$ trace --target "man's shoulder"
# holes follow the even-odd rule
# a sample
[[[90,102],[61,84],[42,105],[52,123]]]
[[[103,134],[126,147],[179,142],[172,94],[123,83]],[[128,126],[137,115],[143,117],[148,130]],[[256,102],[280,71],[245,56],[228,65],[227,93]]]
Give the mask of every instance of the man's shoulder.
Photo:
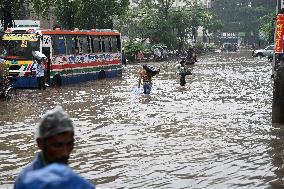
[[[65,188],[72,189],[78,188],[91,189],[96,189],[95,185],[86,179],[85,179],[73,171],[68,165],[54,163],[44,167],[44,168],[29,172],[22,178],[22,182],[19,183],[19,187],[17,188],[26,188],[33,189],[46,188],[46,186],[51,189]]]
[[[26,174],[30,172],[41,168],[44,167],[44,163],[41,160],[39,154],[37,154],[34,160],[30,163],[24,167],[24,168],[19,174],[16,180],[14,189],[17,189],[17,183],[20,182],[20,181]]]
[[[20,178],[23,174],[24,175],[28,172],[35,170],[35,168],[34,164],[35,166],[34,162],[30,162],[32,163],[27,164],[20,173],[19,176]]]

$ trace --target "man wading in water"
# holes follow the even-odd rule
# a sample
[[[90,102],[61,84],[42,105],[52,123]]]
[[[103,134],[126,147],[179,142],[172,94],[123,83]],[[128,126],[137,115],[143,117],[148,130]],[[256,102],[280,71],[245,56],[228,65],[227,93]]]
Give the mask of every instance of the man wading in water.
[[[152,87],[152,77],[159,73],[160,70],[158,69],[159,70],[154,70],[154,68],[150,67],[149,66],[145,64],[144,66],[143,64],[143,69],[139,71],[139,75],[138,88],[140,88],[141,82],[142,80],[143,82],[143,93],[146,94],[150,94]]]

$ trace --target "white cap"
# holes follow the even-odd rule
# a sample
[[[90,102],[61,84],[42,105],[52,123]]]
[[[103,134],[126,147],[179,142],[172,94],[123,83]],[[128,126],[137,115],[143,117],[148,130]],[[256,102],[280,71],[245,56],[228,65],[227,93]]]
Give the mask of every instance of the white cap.
[[[56,135],[61,133],[68,132],[74,132],[74,128],[73,123],[69,115],[69,114],[66,113],[61,106],[56,106],[55,108],[46,112],[43,116],[39,124],[38,125],[36,136],[36,138],[48,138]]]

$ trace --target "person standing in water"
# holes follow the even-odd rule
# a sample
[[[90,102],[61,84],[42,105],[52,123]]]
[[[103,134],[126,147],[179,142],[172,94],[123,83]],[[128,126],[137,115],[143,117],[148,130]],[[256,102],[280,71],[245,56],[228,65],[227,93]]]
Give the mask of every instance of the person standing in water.
[[[146,94],[150,94],[152,87],[152,77],[157,74],[158,74],[160,70],[159,69],[157,70],[152,70],[155,68],[152,68],[145,64],[144,66],[143,64],[143,68],[139,71],[139,76],[138,87],[139,89],[142,82],[143,84],[143,93]]]
[[[34,58],[33,62],[34,61],[33,65],[31,69],[31,70],[35,70],[35,72],[37,80],[38,89],[40,90],[44,90],[46,89],[45,82],[45,64],[44,66],[45,59],[44,57],[40,58],[42,59]]]
[[[182,57],[181,60],[175,67],[177,69],[178,73],[180,76],[180,86],[185,86],[186,82],[186,80],[185,76],[188,75],[192,75],[191,71],[189,69],[187,64],[186,66],[186,57]]]
[[[122,55],[121,53],[122,59],[122,63],[125,67],[127,63],[126,53],[125,55],[125,51],[126,50],[122,49]]]

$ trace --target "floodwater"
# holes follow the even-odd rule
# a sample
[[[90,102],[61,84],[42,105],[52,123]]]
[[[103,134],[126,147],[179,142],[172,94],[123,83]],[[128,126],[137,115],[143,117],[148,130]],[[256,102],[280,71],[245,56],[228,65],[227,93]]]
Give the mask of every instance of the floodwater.
[[[34,130],[41,115],[47,110],[59,104],[71,115],[76,126],[76,144],[70,160],[70,165],[77,173],[90,180],[99,188],[117,189],[122,188],[150,188],[167,189],[174,188],[215,189],[226,188],[251,189],[278,188],[284,185],[280,180],[284,174],[283,164],[284,132],[280,125],[272,125],[271,121],[272,111],[272,88],[273,82],[270,78],[271,72],[270,63],[265,59],[250,58],[250,52],[243,51],[236,53],[220,53],[202,56],[192,69],[193,75],[187,77],[187,83],[185,87],[179,87],[179,79],[175,71],[174,62],[151,63],[161,69],[161,73],[155,77],[152,94],[148,95],[139,94],[135,88],[138,82],[137,72],[141,65],[133,64],[123,68],[123,78],[109,79],[56,88],[49,88],[43,93],[36,90],[19,90],[19,98],[14,102],[0,101],[0,188],[12,188],[13,183],[20,170],[34,158],[37,149],[34,138]]]

